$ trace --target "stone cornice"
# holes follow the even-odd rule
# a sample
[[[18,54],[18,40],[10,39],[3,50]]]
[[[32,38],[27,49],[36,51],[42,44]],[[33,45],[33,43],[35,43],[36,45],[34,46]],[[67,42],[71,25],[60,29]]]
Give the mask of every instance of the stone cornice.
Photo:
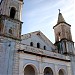
[[[21,52],[22,54],[22,52],[36,55],[40,56],[45,57],[56,59],[66,61],[70,61],[69,57],[64,55],[62,55],[58,53],[52,52],[48,50],[45,50],[33,47],[21,44],[19,44],[16,46],[16,50],[17,48],[18,52]]]
[[[59,23],[54,26],[53,25],[53,29],[60,24],[63,23],[71,27],[71,25],[65,22],[61,22]]]
[[[61,40],[54,43],[54,45],[61,42],[62,41],[66,41],[74,43],[72,40],[69,40],[65,38],[61,39]]]
[[[1,13],[0,18],[5,19],[5,18],[10,20],[11,21],[16,21],[22,23],[24,22],[19,21],[21,20],[10,18],[9,16],[3,15]]]
[[[19,38],[17,38],[12,36],[1,34],[0,35],[1,36],[9,38],[20,41],[22,40]]]

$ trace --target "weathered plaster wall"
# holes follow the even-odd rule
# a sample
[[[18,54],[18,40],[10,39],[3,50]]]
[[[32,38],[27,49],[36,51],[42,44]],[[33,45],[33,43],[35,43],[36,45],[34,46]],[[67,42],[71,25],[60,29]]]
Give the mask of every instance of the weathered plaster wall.
[[[20,60],[19,61],[19,75],[24,75],[24,70],[27,65],[32,65],[36,68],[37,72],[36,71],[37,74],[35,75],[43,75],[44,74],[44,70],[46,67],[50,67],[53,71],[54,75],[58,75],[58,73],[60,69],[64,69],[64,70],[66,74],[64,75],[73,75],[71,73],[71,69],[70,62],[63,61],[49,58],[37,56],[38,55],[33,55],[24,53],[20,53],[19,56]]]

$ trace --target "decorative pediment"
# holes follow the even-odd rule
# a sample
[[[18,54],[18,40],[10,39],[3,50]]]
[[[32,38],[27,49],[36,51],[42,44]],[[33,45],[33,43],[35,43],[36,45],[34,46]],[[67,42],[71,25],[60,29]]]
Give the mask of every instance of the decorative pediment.
[[[28,43],[29,46],[31,41],[32,43],[33,41],[34,45],[38,43],[41,43],[39,44],[43,46],[43,48],[42,46],[43,50],[46,45],[48,48],[48,50],[55,50],[56,48],[56,47],[44,34],[40,31],[36,31],[34,32],[30,32],[32,33],[25,34],[21,36],[22,42],[22,43],[27,44],[29,41],[29,45]],[[35,47],[37,47],[36,45]]]

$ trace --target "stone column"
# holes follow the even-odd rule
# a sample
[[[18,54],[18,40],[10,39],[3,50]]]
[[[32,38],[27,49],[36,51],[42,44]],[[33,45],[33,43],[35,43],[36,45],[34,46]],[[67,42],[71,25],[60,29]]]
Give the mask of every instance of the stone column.
[[[55,75],[58,75],[58,71],[56,63],[55,66]]]
[[[71,66],[69,66],[67,67],[68,75],[72,75]]]
[[[37,58],[39,62],[39,71],[38,75],[45,75],[43,74],[42,65],[42,57],[38,56],[40,57],[37,57]]]

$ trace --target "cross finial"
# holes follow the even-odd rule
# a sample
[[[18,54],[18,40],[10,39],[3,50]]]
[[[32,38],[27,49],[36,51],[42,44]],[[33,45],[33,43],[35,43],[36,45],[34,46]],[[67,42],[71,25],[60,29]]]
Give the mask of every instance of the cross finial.
[[[60,9],[58,9],[59,11],[60,14]]]

